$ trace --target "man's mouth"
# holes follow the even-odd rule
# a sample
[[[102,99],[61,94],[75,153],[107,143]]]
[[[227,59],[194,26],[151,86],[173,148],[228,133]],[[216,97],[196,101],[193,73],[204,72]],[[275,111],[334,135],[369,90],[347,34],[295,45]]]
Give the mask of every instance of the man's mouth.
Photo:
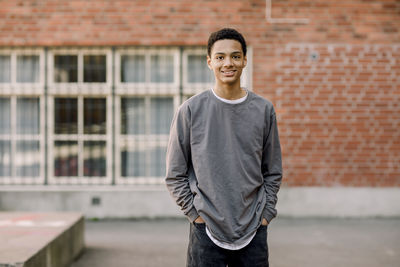
[[[235,74],[236,70],[228,70],[224,71],[220,71],[226,76],[231,76]]]

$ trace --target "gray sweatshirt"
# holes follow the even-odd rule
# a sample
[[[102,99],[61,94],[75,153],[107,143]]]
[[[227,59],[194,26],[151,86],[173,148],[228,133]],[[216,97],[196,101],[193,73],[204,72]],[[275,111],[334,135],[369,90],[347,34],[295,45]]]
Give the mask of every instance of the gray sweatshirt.
[[[275,207],[282,177],[281,153],[275,112],[272,103],[250,91],[245,102],[237,104],[231,104],[223,102],[215,97],[210,89],[191,98],[182,104],[175,114],[172,122],[166,160],[167,165],[166,184],[172,196],[190,221],[194,221],[199,215],[203,218],[210,232],[214,238],[224,243],[239,244],[254,233],[260,225],[263,217],[269,222],[277,215]]]

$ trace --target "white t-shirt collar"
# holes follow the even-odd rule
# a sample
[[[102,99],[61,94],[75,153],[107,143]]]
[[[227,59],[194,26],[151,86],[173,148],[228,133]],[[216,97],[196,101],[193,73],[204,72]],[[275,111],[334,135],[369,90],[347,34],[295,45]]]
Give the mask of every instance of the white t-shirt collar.
[[[238,104],[243,102],[247,99],[248,93],[248,92],[245,88],[244,90],[246,91],[246,95],[245,96],[238,99],[233,100],[229,100],[221,97],[216,94],[213,88],[211,88],[211,90],[216,97],[220,100],[226,103],[231,104]]]

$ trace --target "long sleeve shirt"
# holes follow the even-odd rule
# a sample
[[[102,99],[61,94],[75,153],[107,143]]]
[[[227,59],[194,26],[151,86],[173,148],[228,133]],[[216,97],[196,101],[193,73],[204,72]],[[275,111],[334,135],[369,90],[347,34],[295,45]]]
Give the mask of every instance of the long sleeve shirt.
[[[173,119],[167,151],[167,165],[166,184],[172,196],[190,221],[194,221],[199,215],[205,220],[207,228],[214,238],[220,242],[239,245],[255,233],[264,217],[269,223],[276,215],[277,193],[280,187],[282,175],[281,153],[275,112],[272,103],[250,91],[246,100],[241,103],[233,105],[221,101],[209,90],[191,98],[180,106]]]

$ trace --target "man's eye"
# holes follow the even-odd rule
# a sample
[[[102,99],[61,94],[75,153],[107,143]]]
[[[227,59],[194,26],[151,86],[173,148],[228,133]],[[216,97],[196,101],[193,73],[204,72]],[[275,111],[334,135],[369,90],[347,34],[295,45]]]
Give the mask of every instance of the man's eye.
[[[240,59],[240,56],[233,56],[234,59]]]
[[[224,58],[222,56],[218,56],[217,58],[218,60],[222,60]]]

